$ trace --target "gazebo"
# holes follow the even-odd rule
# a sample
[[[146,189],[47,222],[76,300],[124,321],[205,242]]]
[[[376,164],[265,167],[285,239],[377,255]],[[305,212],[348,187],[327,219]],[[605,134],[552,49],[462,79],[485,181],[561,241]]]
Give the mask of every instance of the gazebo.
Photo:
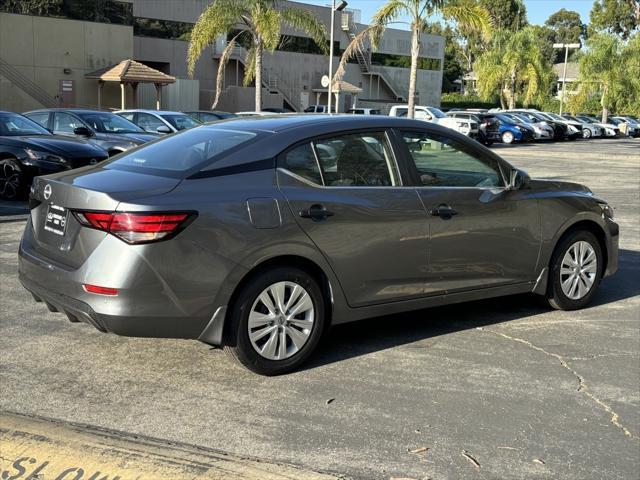
[[[343,80],[333,82],[332,91],[335,97],[334,104],[336,107],[336,112],[338,112],[339,100],[340,94],[344,93],[353,95],[352,108],[355,108],[357,99],[357,95],[363,92],[363,89],[356,86]],[[324,93],[328,94],[328,88],[319,88],[312,91],[316,93],[316,103],[320,105],[320,96]]]
[[[131,59],[121,61],[118,65],[108,67],[86,74],[85,78],[98,80],[98,107],[101,108],[102,89],[105,82],[119,82],[121,91],[121,109],[125,109],[126,89],[126,85],[130,84],[134,93],[134,102],[137,102],[137,88],[139,83],[154,83],[156,90],[156,108],[160,110],[160,106],[162,95],[162,87],[175,82],[175,77],[166,74],[141,63]]]

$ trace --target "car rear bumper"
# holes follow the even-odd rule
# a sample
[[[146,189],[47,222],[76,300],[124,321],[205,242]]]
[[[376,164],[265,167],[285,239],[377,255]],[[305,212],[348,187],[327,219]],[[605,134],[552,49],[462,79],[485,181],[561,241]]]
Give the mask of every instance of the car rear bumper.
[[[64,313],[70,321],[88,323],[101,331],[126,336],[197,339],[203,331],[211,318],[210,307],[190,308],[195,303],[188,288],[181,298],[157,277],[153,269],[146,266],[144,260],[128,263],[130,270],[136,272],[135,281],[121,284],[101,283],[90,280],[84,267],[74,269],[60,264],[33,249],[31,230],[27,227],[19,251],[18,269],[20,283],[39,301],[45,302],[50,311]],[[114,296],[89,293],[82,288],[85,283],[117,287],[119,293]],[[124,253],[119,260],[124,261]],[[106,279],[109,273],[104,270]]]
[[[77,299],[58,292],[35,281],[24,274],[20,272],[19,279],[24,288],[30,292],[36,302],[44,302],[50,311],[65,314],[71,322],[82,322],[91,325],[103,333],[112,333],[123,336],[140,337],[172,338],[197,339],[205,329],[207,322],[197,321],[193,319],[182,317],[143,317],[110,315],[96,312],[89,304]]]

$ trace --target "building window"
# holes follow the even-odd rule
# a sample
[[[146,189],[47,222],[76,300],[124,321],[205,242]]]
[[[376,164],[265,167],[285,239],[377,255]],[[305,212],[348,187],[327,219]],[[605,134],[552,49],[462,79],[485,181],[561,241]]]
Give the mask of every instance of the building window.
[[[374,52],[371,56],[372,64],[384,66],[395,67],[410,68],[411,64],[411,56],[388,54]],[[436,58],[418,58],[418,68],[424,70],[430,70],[439,71],[441,67],[441,60]]]
[[[134,20],[134,35],[139,36],[188,41],[194,24],[183,22],[137,17]]]
[[[302,37],[290,35],[281,35],[279,44],[276,50],[288,52],[310,54],[323,54],[323,52],[313,39],[309,37]],[[251,35],[248,31],[234,30],[227,35],[227,42],[240,34],[236,40],[239,45],[248,50],[252,45],[252,39]],[[334,41],[334,54],[337,55],[341,54],[340,45],[340,41]],[[327,50],[329,47],[329,41],[327,41]]]
[[[111,0],[44,0],[29,2],[22,0],[2,0],[0,4],[0,12],[59,18],[126,25],[133,25],[133,3]]]

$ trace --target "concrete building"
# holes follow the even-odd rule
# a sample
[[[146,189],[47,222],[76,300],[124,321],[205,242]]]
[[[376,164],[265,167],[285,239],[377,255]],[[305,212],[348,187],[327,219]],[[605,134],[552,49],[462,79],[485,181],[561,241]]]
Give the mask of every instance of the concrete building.
[[[576,62],[568,62],[566,65],[566,78],[564,78],[566,86],[566,93],[565,98],[571,95],[575,95],[577,92],[576,87],[576,83],[579,79],[579,64]],[[556,85],[556,98],[561,99],[563,92],[563,76],[565,72],[565,64],[564,63],[558,63],[553,66],[556,75],[558,79]]]
[[[130,58],[175,77],[177,81],[163,90],[162,109],[209,109],[215,95],[215,81],[219,57],[226,44],[226,38],[221,38],[202,53],[193,78],[188,78],[186,60],[189,31],[211,0],[41,0],[37,2],[5,1],[0,4],[0,109],[17,111],[60,105],[98,106],[96,80],[85,78],[88,74]],[[321,84],[321,78],[328,73],[328,56],[320,54],[316,44],[303,33],[285,28],[280,46],[274,53],[266,53],[263,60],[263,107],[284,107],[299,111],[311,104],[328,102]],[[367,51],[348,65],[344,81],[362,90],[357,97],[358,105],[385,109],[390,104],[406,101],[408,88],[410,35],[407,31],[388,29],[377,52]],[[422,35],[421,64],[428,69],[419,69],[417,87],[418,103],[438,106],[440,102],[444,48],[444,39],[440,36]],[[227,66],[219,109],[230,111],[254,110],[254,86],[243,87],[245,50],[238,46]],[[337,55],[346,48],[353,36],[363,29],[357,10],[336,12],[334,36]],[[331,8],[283,0],[285,6],[308,9],[330,30]],[[116,84],[103,87],[101,102],[103,106],[114,108],[120,107],[120,87]],[[141,85],[137,92],[138,107],[155,108],[156,94],[153,85]],[[352,106],[356,98],[347,92],[340,97],[340,112]],[[127,104],[133,105],[133,93],[128,91]]]

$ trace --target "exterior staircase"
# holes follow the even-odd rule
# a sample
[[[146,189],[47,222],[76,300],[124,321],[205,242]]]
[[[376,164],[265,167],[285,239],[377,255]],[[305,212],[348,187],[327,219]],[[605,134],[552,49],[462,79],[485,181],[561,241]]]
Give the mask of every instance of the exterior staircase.
[[[14,67],[4,60],[5,59],[0,58],[0,75],[4,76],[7,80],[20,89],[39,103],[46,108],[55,108],[58,104],[55,98],[34,82],[20,72]]]
[[[363,75],[369,75],[371,85],[374,81],[374,77],[378,77],[376,81],[382,82],[399,102],[406,102],[406,97],[401,93],[402,89],[398,88],[391,79],[388,78],[382,70],[378,67],[371,65],[370,52],[363,52],[359,49],[355,55],[361,71]],[[354,40],[358,32],[355,24],[352,20],[352,13],[348,12],[342,12],[341,24],[342,30],[346,33],[350,41]]]
[[[273,72],[266,68],[263,72],[263,88],[265,88],[270,92],[281,94],[289,109],[296,111],[301,109],[299,102],[292,100],[297,97],[292,87],[280,78]],[[235,46],[232,51],[229,59],[236,61],[246,67],[247,50],[243,47],[239,46]],[[221,57],[226,45],[220,45],[216,43],[213,46],[213,58],[218,59]]]

